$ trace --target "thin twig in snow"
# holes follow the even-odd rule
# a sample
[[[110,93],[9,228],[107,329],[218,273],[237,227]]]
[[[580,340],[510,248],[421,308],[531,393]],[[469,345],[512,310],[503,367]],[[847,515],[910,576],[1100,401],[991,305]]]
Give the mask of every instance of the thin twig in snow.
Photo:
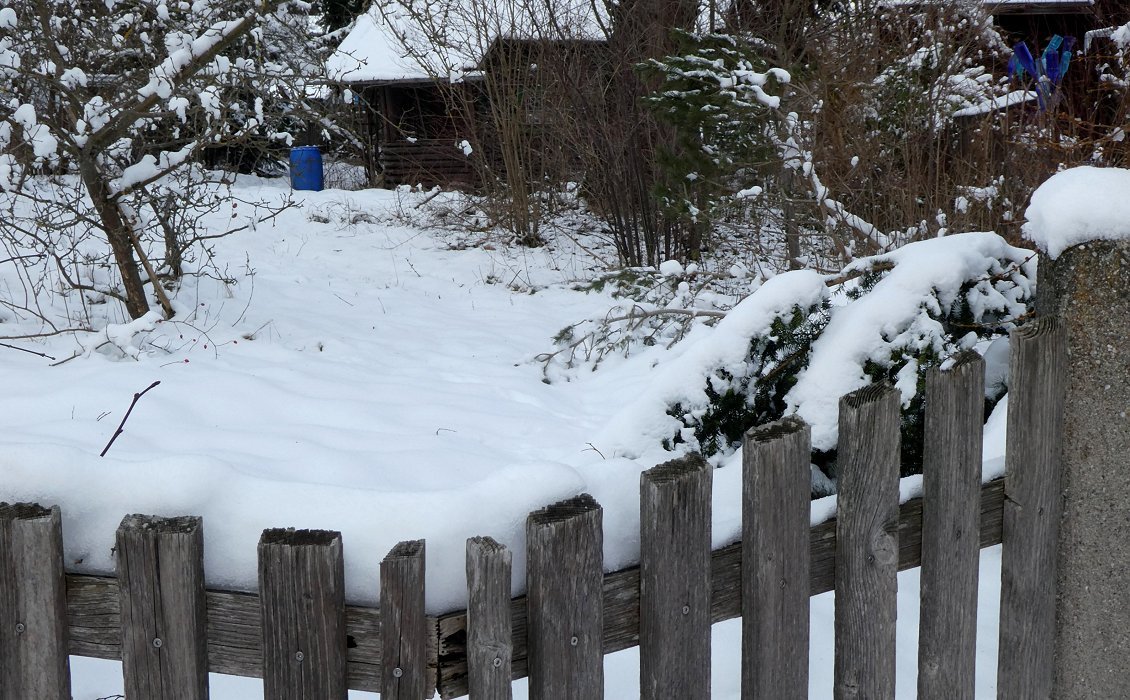
[[[57,359],[44,353],[0,342],[0,346],[24,352],[42,357],[53,361]]]
[[[116,440],[124,431],[124,426],[136,404],[143,395],[160,384],[159,380],[155,381],[142,391],[133,395],[133,399],[122,420],[113,435],[100,454],[100,457],[104,457]]]

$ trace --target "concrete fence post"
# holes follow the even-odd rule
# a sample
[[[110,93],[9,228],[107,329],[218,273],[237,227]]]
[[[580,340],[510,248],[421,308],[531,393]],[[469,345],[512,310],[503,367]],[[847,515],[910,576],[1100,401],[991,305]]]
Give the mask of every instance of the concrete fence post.
[[[1130,698],[1130,426],[1130,203],[1130,170],[1078,168],[1057,174],[1034,195],[1026,232],[1047,253],[1040,258],[1037,313],[1058,315],[1067,326],[1068,339],[1062,480],[1063,508],[1059,534],[1056,591],[1056,629],[1053,698]]]

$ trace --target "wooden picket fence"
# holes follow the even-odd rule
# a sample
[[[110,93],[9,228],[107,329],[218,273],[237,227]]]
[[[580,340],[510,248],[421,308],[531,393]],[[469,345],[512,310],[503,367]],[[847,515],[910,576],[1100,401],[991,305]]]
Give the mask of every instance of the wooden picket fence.
[[[259,543],[259,594],[204,589],[202,519],[126,516],[117,533],[117,577],[65,574],[59,508],[30,504],[0,505],[0,700],[70,698],[67,654],[122,660],[128,700],[207,698],[208,671],[264,678],[265,698],[344,699],[347,688],[381,691],[383,700],[418,700],[438,692],[443,697],[510,698],[512,679],[527,677],[533,700],[591,700],[603,697],[603,655],[639,645],[642,698],[709,698],[711,683],[711,623],[742,617],[742,698],[805,698],[808,693],[809,596],[836,590],[834,698],[894,698],[897,570],[922,566],[918,689],[920,698],[973,698],[979,548],[1004,541],[998,697],[1021,699],[1050,695],[1059,453],[1062,439],[1065,341],[1060,322],[1046,317],[1013,333],[1006,479],[981,485],[983,361],[972,351],[928,375],[924,496],[899,505],[899,393],[888,385],[869,386],[841,399],[837,518],[810,527],[809,428],[793,417],[750,431],[744,448],[743,535],[741,542],[711,552],[711,468],[695,454],[655,467],[641,477],[641,558],[639,566],[608,574],[602,571],[602,508],[587,494],[535,511],[527,519],[527,595],[511,600],[511,551],[487,537],[467,541],[468,609],[434,618],[424,615],[424,541],[402,542],[381,562],[379,609],[345,605],[341,534],[327,531],[266,530]]]

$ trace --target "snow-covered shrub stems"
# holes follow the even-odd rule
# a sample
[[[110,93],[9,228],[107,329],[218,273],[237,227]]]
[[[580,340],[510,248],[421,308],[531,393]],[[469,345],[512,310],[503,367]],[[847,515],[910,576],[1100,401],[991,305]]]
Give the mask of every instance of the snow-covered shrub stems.
[[[983,348],[1023,319],[1034,293],[1035,267],[1033,252],[1013,247],[994,233],[968,233],[911,243],[893,252],[858,260],[833,277],[803,270],[776,275],[732,309],[725,318],[658,371],[647,391],[612,422],[599,445],[618,454],[637,455],[658,446],[673,452],[696,450],[718,458],[737,450],[744,432],[754,425],[795,413],[811,425],[815,461],[834,479],[839,397],[876,381],[890,381],[901,391],[903,408],[903,474],[920,470],[924,372],[964,348]]]

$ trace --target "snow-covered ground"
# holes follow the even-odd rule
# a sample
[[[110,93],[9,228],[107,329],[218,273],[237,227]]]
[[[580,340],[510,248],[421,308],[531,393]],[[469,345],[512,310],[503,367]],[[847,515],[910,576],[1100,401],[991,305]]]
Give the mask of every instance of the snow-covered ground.
[[[188,280],[177,295],[178,317],[133,337],[135,360],[108,345],[58,365],[35,355],[2,348],[3,413],[0,440],[0,499],[60,504],[69,570],[111,573],[114,530],[126,513],[204,516],[207,578],[211,587],[254,589],[256,544],[264,527],[339,529],[345,546],[347,599],[360,604],[376,603],[379,561],[398,540],[427,539],[427,606],[435,614],[462,607],[465,591],[463,552],[466,537],[490,534],[515,552],[515,592],[522,589],[524,522],[527,512],[580,492],[590,492],[605,508],[605,567],[611,571],[634,562],[638,552],[638,473],[665,457],[658,447],[630,458],[617,457],[600,441],[611,421],[652,382],[665,351],[659,346],[605,361],[597,372],[577,372],[570,381],[544,383],[536,355],[551,349],[551,339],[563,326],[604,313],[616,302],[606,293],[573,291],[569,282],[590,277],[598,263],[566,236],[541,249],[515,248],[483,236],[468,246],[468,235],[409,226],[396,215],[415,211],[402,194],[384,191],[297,193],[303,204],[268,224],[216,242],[217,260],[239,281],[229,285],[210,279]],[[994,696],[999,550],[983,554],[978,696]],[[715,471],[715,546],[736,540],[740,523],[740,458],[729,458]],[[899,697],[914,697],[917,572],[900,574]],[[830,697],[832,658],[832,597],[813,598],[812,698]],[[714,627],[714,697],[738,697],[739,622]],[[90,700],[120,692],[117,663],[77,659],[73,667],[76,700]],[[638,655],[630,649],[607,658],[608,698],[637,695]],[[84,348],[69,335],[10,343],[62,360]],[[212,696],[220,700],[260,695],[256,681],[217,677]],[[280,199],[289,192],[286,182],[248,179],[238,185],[244,198]],[[107,457],[99,457],[134,396],[157,380],[161,383],[141,398]],[[998,472],[1002,413],[988,430],[987,471]],[[813,505],[814,522],[830,516],[834,501],[826,498]],[[915,494],[921,482],[912,478],[903,484],[904,498]]]

